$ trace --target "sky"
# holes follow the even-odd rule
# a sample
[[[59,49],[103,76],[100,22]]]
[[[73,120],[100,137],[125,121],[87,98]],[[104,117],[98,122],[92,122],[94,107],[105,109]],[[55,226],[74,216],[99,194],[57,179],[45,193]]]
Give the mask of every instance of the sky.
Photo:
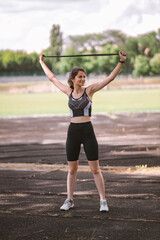
[[[4,50],[8,49],[13,50],[22,50],[29,53],[35,51],[38,53],[49,47],[49,41],[50,33],[53,24],[59,24],[64,40],[70,35],[82,35],[88,33],[99,33],[110,29],[119,30],[130,36],[135,36],[152,31],[157,31],[160,26],[160,0],[0,0],[0,50]]]

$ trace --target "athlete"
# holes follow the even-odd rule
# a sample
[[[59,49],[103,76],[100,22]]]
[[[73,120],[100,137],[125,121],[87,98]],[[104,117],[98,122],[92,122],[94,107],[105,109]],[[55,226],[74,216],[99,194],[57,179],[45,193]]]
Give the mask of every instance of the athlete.
[[[68,130],[67,138],[66,143],[66,149],[68,164],[67,187],[67,198],[64,203],[60,208],[60,210],[68,210],[74,207],[73,195],[76,181],[76,177],[79,161],[79,156],[81,144],[83,144],[84,148],[88,161],[89,166],[93,174],[96,186],[99,193],[100,199],[100,211],[109,211],[105,195],[105,188],[103,176],[100,169],[99,165],[98,154],[98,144],[95,135],[93,127],[91,121],[92,98],[95,93],[103,88],[115,79],[122,67],[124,62],[126,61],[126,54],[123,50],[119,52],[120,60],[117,65],[107,78],[103,80],[97,82],[85,87],[86,75],[86,71],[82,68],[73,68],[69,76],[68,83],[66,85],[59,81],[54,74],[45,64],[43,55],[40,56],[40,63],[45,73],[48,78],[57,88],[68,96],[69,102],[70,113],[71,121]]]

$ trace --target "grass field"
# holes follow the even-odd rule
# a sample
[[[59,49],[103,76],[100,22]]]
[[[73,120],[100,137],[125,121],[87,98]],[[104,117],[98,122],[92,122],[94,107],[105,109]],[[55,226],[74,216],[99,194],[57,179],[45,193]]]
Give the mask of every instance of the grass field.
[[[0,117],[9,116],[15,116],[47,114],[69,114],[68,104],[68,100],[67,96],[62,93],[38,93],[16,94],[2,93],[0,96]],[[110,90],[104,91],[102,90],[94,95],[93,100],[93,114],[104,112],[110,113],[117,112],[128,112],[145,111],[149,111],[160,110],[160,89],[130,89],[128,90]]]

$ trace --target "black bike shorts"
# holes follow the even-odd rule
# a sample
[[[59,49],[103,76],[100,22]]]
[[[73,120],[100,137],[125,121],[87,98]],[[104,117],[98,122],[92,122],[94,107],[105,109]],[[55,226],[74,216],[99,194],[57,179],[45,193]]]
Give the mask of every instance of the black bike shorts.
[[[85,153],[86,153],[87,158],[89,161],[93,161],[98,160],[98,144],[95,135],[93,127],[91,122],[87,122],[83,123],[70,123],[68,130],[66,145],[67,160],[70,161],[75,161],[79,159],[80,150],[81,148],[81,144],[83,144]]]

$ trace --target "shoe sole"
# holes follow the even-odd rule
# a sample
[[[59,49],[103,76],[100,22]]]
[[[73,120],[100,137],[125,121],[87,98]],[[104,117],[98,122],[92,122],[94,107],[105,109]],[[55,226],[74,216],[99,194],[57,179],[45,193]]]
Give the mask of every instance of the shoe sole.
[[[99,211],[101,212],[108,212],[109,210],[109,208],[105,209]]]
[[[72,206],[68,209],[62,209],[60,208],[61,211],[67,211],[71,209],[72,208],[74,208],[74,206]]]

